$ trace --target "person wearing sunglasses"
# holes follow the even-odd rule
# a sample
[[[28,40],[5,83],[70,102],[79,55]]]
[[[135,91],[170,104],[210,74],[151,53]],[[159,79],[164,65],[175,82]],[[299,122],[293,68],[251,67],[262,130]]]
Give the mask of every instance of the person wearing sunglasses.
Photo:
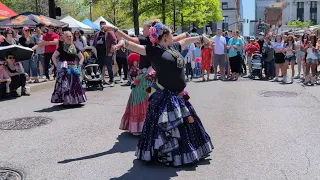
[[[9,88],[11,81],[11,79],[5,68],[4,63],[5,63],[1,58],[0,61],[0,100],[8,96],[8,93],[10,93],[10,88]]]
[[[4,39],[3,40],[0,44],[0,46],[7,46],[16,44],[16,42],[14,38],[13,39],[13,35],[14,31],[10,28],[8,28],[4,30],[4,34],[2,35],[4,35]]]
[[[16,62],[15,59],[14,55],[10,53],[8,53],[7,55],[6,53],[5,59],[7,63],[6,67],[8,73],[11,78],[10,91],[10,95],[13,97],[17,97],[21,96],[17,93],[17,90],[20,86],[21,88],[21,95],[25,96],[29,96],[30,95],[26,90],[26,82],[28,78],[28,74],[24,72],[22,65],[20,62]]]
[[[27,74],[31,76],[31,78],[32,80],[33,79],[35,83],[39,82],[38,77],[38,61],[37,57],[33,55],[29,58],[31,59],[27,60],[21,62],[24,68],[24,70]],[[20,39],[19,37],[19,45],[33,49],[31,50],[36,50],[38,46],[36,44],[36,40],[32,35],[31,37],[30,29],[27,27],[23,27],[23,35]],[[31,79],[30,81],[29,81],[31,84]]]

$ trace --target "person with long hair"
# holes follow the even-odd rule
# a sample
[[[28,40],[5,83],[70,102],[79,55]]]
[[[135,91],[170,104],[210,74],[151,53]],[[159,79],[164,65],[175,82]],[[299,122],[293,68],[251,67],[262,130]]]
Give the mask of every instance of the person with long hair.
[[[13,37],[13,33],[14,33],[13,29],[10,28],[6,28],[4,31],[3,36],[4,34],[4,39],[1,41],[0,46],[7,46],[17,44],[16,40]]]
[[[73,42],[76,47],[82,52],[83,52],[83,50],[86,45],[86,44],[82,38],[80,33],[81,32],[77,30],[72,34],[74,34],[73,37]]]
[[[21,62],[24,68],[24,70],[31,78],[29,82],[31,82],[31,80],[33,80],[37,82],[39,82],[38,77],[38,60],[34,54],[30,57],[30,60],[23,61]],[[38,46],[35,44],[37,44],[35,38],[31,36],[30,29],[27,27],[23,27],[23,33],[22,37],[19,38],[19,45],[31,48],[32,50],[36,50]]]
[[[283,76],[283,82],[286,82],[287,72],[287,68],[290,64],[292,73],[291,79],[291,83],[293,83],[295,71],[294,65],[295,67],[295,55],[297,48],[295,45],[295,42],[293,36],[288,36],[287,41],[287,43],[285,45],[284,51],[283,51],[285,55],[285,61],[283,71],[284,69]]]
[[[135,135],[140,135],[142,131],[143,126],[146,116],[146,111],[148,106],[149,92],[147,92],[151,83],[153,82],[154,72],[153,68],[151,66],[151,61],[149,57],[142,55],[140,56],[139,69],[140,69],[139,74],[136,79],[138,83],[131,91],[126,108],[121,120],[119,129],[123,130],[127,130]],[[152,23],[160,22],[159,20],[155,20],[152,22],[145,22],[143,25],[143,35],[138,37],[132,37],[128,35],[124,32],[114,27],[108,26],[103,26],[108,29],[112,29],[117,37],[126,39],[128,41],[138,44],[147,46],[152,44],[149,37],[150,33],[149,29],[152,27]],[[189,33],[184,33],[172,38],[176,41],[183,39],[190,36]]]
[[[199,41],[203,43],[213,43],[205,36],[192,37],[173,43],[173,36],[171,30],[166,26],[159,22],[154,24],[150,30],[150,40],[152,45],[143,46],[126,40],[120,42],[116,48],[117,49],[122,46],[149,58],[156,72],[156,80],[153,84],[153,88],[157,90],[150,96],[146,119],[144,123],[141,138],[139,141],[136,153],[138,159],[146,161],[156,160],[168,165],[179,166],[196,162],[209,155],[213,148],[209,135],[205,131],[201,123],[200,119],[195,116],[195,112],[190,112],[189,108],[186,106],[185,101],[180,95],[184,90],[186,86],[184,65],[184,61],[180,53],[188,45]]]
[[[54,91],[52,95],[51,102],[54,103],[62,103],[65,105],[73,105],[80,104],[86,102],[87,98],[86,97],[85,92],[82,88],[80,81],[80,74],[81,70],[78,68],[76,60],[78,57],[79,61],[79,67],[83,65],[84,58],[81,52],[73,43],[73,37],[71,32],[67,31],[64,35],[64,41],[53,54],[52,59],[55,67],[57,67],[57,76]],[[59,61],[56,61],[58,57]]]
[[[284,71],[283,69],[288,67],[284,67],[285,57],[283,53],[284,46],[283,45],[282,37],[279,35],[277,36],[276,37],[276,41],[274,43],[274,47],[273,47],[275,52],[275,56],[276,70],[275,68],[276,77],[272,80],[275,82],[279,82],[279,70],[281,69],[282,76]]]
[[[239,31],[235,31],[234,34],[234,36],[229,40],[227,48],[229,50],[228,54],[231,70],[232,73],[231,80],[235,80],[236,81],[238,79],[241,67],[242,55],[241,53],[243,48],[244,43],[242,39],[239,38]]]
[[[296,56],[296,62],[298,66],[298,72],[296,76],[295,75],[295,79],[300,79],[301,75],[302,63],[304,55],[305,55],[303,41],[302,43],[303,39],[302,41],[302,36],[298,35],[297,34],[296,49],[297,47]]]
[[[316,38],[315,36],[311,36],[311,41],[308,41],[307,45],[306,46],[306,53],[307,51],[306,60],[306,64],[305,79],[304,83],[306,86],[309,82],[313,86],[316,81],[316,70],[318,61],[318,57],[316,55]],[[311,70],[311,75],[310,73]]]

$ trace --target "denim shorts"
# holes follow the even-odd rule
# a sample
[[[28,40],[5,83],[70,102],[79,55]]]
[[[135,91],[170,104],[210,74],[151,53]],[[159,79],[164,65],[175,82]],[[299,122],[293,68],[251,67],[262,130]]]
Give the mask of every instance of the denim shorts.
[[[295,56],[285,56],[285,60],[286,62],[290,62],[295,61],[296,57],[295,59]]]
[[[318,60],[316,59],[312,59],[310,58],[305,61],[309,64],[314,64],[318,63]]]

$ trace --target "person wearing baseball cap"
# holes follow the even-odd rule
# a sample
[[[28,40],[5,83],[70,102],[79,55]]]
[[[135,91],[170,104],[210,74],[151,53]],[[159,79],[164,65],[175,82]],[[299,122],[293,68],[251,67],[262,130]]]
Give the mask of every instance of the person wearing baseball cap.
[[[260,53],[262,53],[262,48],[265,42],[264,39],[264,34],[265,33],[261,32],[259,34],[259,40],[257,41],[260,47],[260,51],[259,49]]]

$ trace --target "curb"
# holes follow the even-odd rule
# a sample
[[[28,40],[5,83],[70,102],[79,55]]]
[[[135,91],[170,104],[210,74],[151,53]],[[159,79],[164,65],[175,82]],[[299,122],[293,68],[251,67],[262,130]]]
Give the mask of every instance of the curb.
[[[50,89],[54,90],[53,89],[56,81],[50,81],[48,82],[43,82],[35,84],[29,84],[30,90],[30,92],[31,94],[37,92]]]

